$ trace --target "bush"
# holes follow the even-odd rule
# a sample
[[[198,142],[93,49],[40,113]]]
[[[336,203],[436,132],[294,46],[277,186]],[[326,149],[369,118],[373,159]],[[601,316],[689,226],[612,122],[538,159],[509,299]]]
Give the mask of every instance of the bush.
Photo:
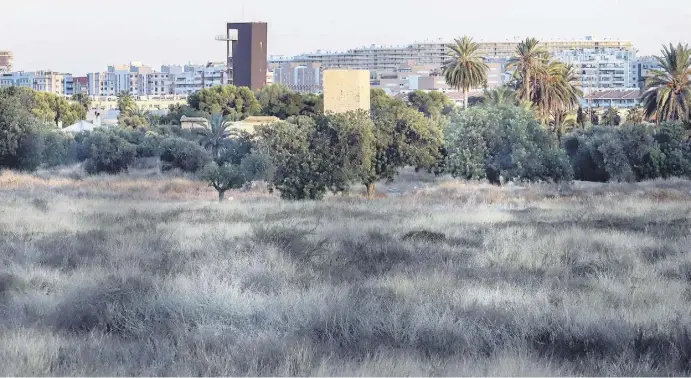
[[[196,172],[202,169],[211,159],[209,153],[195,142],[176,137],[168,138],[162,141],[160,146],[162,167],[163,171],[177,168],[187,172]]]
[[[85,169],[89,174],[104,173],[116,174],[127,170],[134,160],[136,156],[136,147],[124,139],[111,132],[105,131],[96,131],[84,138],[82,148],[86,148],[88,152],[88,157],[85,162]]]
[[[269,155],[263,152],[256,150],[243,158],[240,164],[240,168],[244,173],[248,181],[269,181],[272,179],[275,172],[275,167]]]
[[[468,109],[464,111],[457,111],[451,115],[451,122],[445,133],[447,154],[446,168],[452,176],[468,179],[481,179],[486,178],[491,182],[497,184],[504,180],[539,181],[550,181],[557,182],[571,179],[573,174],[566,155],[558,146],[553,136],[545,130],[529,111],[513,106],[488,106]]]
[[[686,147],[690,143],[685,140],[682,125],[666,124],[657,129],[651,126],[637,125],[614,127],[596,127],[587,131],[579,130],[567,135],[562,142],[570,160],[577,180],[603,182],[612,181],[638,181],[666,177],[691,175],[691,149]]]
[[[72,164],[77,161],[76,152],[76,148],[77,144],[74,137],[70,135],[55,131],[47,131],[42,134],[43,140],[43,154],[42,158],[43,164],[49,167]]]

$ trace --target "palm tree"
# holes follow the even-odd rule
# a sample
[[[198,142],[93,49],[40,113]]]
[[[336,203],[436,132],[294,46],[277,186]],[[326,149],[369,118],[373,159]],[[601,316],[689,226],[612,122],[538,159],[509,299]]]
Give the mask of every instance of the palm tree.
[[[497,88],[489,90],[490,89],[485,89],[483,95],[484,99],[484,103],[488,105],[506,105],[504,104],[517,105],[518,103],[516,93],[514,90],[507,86],[502,86]]]
[[[91,107],[92,102],[90,97],[86,94],[80,93],[76,93],[78,94],[73,95],[71,99],[73,101],[79,104],[80,105],[84,108],[87,113]]]
[[[546,50],[539,45],[539,41],[533,38],[529,38],[519,43],[516,50],[516,55],[509,60],[507,67],[509,69],[513,69],[515,74],[519,75],[522,79],[522,84],[519,88],[519,99],[528,101],[532,100],[532,93],[531,86],[533,75],[545,65],[548,59],[548,54]]]
[[[121,113],[128,113],[134,110],[136,104],[132,96],[129,92],[124,91],[117,94],[117,104],[118,108]]]
[[[642,124],[644,120],[644,114],[643,109],[638,106],[634,106],[636,107],[629,109],[627,113],[625,123],[635,125]]]
[[[689,114],[691,106],[691,50],[688,45],[679,43],[675,48],[672,44],[663,47],[662,56],[655,56],[661,67],[659,70],[651,70],[645,81],[644,92],[641,99],[645,112],[646,117],[653,119],[658,123],[668,120],[674,121],[679,120],[685,121],[689,120]]]
[[[460,39],[455,39],[455,43],[447,46],[451,51],[448,52],[449,58],[444,64],[443,71],[447,84],[463,92],[464,98],[464,107],[467,108],[468,104],[468,97],[470,89],[479,87],[487,82],[487,77],[488,67],[482,58],[479,53],[479,45],[470,38],[465,36]]]
[[[617,109],[613,107],[608,107],[610,108],[607,108],[602,117],[602,123],[605,125],[613,126],[617,126],[621,123],[621,118]]]
[[[195,129],[200,138],[200,142],[203,147],[211,150],[213,158],[217,160],[219,159],[224,146],[225,140],[233,134],[232,125],[233,127],[233,121],[228,117],[223,117],[222,113],[215,113],[208,119],[208,123],[207,127]]]
[[[553,124],[558,126],[562,125],[567,114],[577,108],[582,92],[578,87],[578,83],[576,75],[572,66],[556,61],[552,61],[547,65],[542,67],[538,66],[534,72],[531,86],[532,90],[532,100],[536,106],[536,110],[539,116],[545,121],[553,120]]]

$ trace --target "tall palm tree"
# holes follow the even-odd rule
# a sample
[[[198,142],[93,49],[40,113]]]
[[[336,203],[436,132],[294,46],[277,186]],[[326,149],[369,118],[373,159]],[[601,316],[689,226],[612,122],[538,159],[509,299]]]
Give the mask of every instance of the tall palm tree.
[[[467,108],[469,91],[473,88],[479,87],[487,82],[487,77],[488,67],[482,58],[479,53],[479,46],[471,37],[463,36],[465,37],[455,39],[455,43],[448,45],[449,51],[449,57],[445,62],[443,68],[443,74],[448,84],[462,92],[464,96],[464,107]]]
[[[207,127],[195,129],[200,139],[200,144],[205,148],[210,149],[213,157],[216,160],[220,159],[221,153],[223,149],[225,141],[228,138],[233,134],[232,126],[233,126],[232,120],[227,117],[223,117],[222,113],[214,113],[208,121]]]
[[[613,107],[608,107],[605,111],[602,117],[602,124],[612,126],[617,126],[621,123],[621,118],[617,109]]]
[[[637,125],[643,123],[645,114],[644,113],[642,108],[638,106],[636,106],[628,110],[625,121],[628,124]]]
[[[506,105],[504,104],[517,105],[518,103],[516,93],[514,90],[507,86],[502,86],[497,88],[489,90],[490,89],[485,89],[483,95],[484,99],[484,103],[488,105]]]
[[[663,47],[662,56],[654,56],[661,66],[660,70],[651,70],[645,81],[644,92],[641,99],[647,117],[654,120],[658,124],[662,121],[669,120],[673,121],[677,120],[688,121],[691,107],[691,50],[688,45],[679,43],[675,48],[672,44]]]
[[[534,78],[531,86],[533,90],[532,100],[535,104],[538,115],[545,121],[552,119],[554,125],[561,125],[564,121],[567,114],[577,108],[582,94],[577,79],[576,75],[572,66],[557,61],[553,61],[545,66],[537,67],[533,75]]]
[[[531,87],[533,75],[545,65],[549,56],[546,50],[540,45],[538,40],[533,38],[529,38],[519,43],[516,50],[516,55],[509,60],[507,67],[509,69],[513,69],[515,74],[519,75],[522,79],[522,84],[519,88],[519,97],[521,100],[528,101],[532,100],[532,91]]]

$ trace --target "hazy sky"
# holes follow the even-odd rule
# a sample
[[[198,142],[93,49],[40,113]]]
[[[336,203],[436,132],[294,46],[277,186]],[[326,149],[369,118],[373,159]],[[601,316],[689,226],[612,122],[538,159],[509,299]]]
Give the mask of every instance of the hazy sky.
[[[467,34],[479,40],[501,40],[532,36],[542,39],[571,39],[591,35],[595,37],[629,39],[644,54],[656,53],[664,42],[691,42],[691,0],[573,0],[568,2],[551,0],[303,0],[0,0],[0,50],[11,49],[15,54],[15,68],[25,70],[50,69],[81,74],[105,69],[108,64],[140,61],[156,67],[164,63],[200,63],[210,60],[224,60],[225,44],[214,41],[214,36],[225,33],[224,26],[227,21],[264,21],[269,23],[269,54],[293,54],[318,50],[340,50],[372,44],[402,44],[429,39],[449,38]]]

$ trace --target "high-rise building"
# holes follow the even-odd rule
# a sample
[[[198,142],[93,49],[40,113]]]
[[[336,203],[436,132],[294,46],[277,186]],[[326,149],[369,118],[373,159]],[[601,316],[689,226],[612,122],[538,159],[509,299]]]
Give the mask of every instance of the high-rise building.
[[[232,57],[229,57],[228,66],[232,68],[232,80],[234,85],[248,87],[253,90],[257,90],[262,88],[266,85],[267,69],[267,45],[268,27],[267,23],[261,22],[253,22],[249,23],[227,23],[228,39],[230,40],[232,34]]]
[[[648,75],[650,70],[660,70],[661,66],[658,60],[654,57],[648,56],[638,58],[634,64],[634,69],[637,85],[639,89],[644,89],[645,81]]]
[[[12,52],[10,51],[0,51],[0,72],[11,72],[13,67],[13,61],[14,57]]]
[[[621,47],[600,47],[598,48],[586,48],[566,49],[555,53],[554,57],[563,62],[572,65],[584,93],[595,91],[618,89],[622,90],[638,88],[638,80],[635,68],[636,54],[635,50]]]

